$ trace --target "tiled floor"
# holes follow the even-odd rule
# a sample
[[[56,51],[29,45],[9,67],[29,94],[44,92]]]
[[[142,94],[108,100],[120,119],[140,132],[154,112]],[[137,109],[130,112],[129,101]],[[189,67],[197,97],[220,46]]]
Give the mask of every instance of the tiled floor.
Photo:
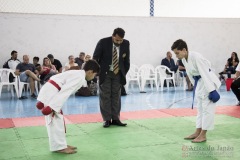
[[[76,160],[80,159],[85,160],[160,160],[192,159],[197,160],[227,159],[236,160],[240,159],[240,151],[239,147],[240,143],[239,129],[240,123],[240,107],[234,105],[237,103],[235,96],[231,91],[227,92],[224,84],[220,89],[221,98],[217,105],[214,131],[208,133],[208,139],[206,143],[195,144],[182,139],[194,131],[196,113],[196,109],[191,110],[192,96],[192,92],[186,92],[180,87],[175,88],[166,89],[162,92],[153,91],[149,88],[146,89],[147,93],[140,93],[136,88],[130,89],[129,94],[122,97],[122,106],[121,119],[129,125],[126,127],[121,127],[111,126],[108,128],[103,128],[101,115],[99,112],[99,101],[98,96],[88,97],[76,97],[72,95],[64,105],[63,109],[67,126],[67,143],[78,147],[78,153],[71,155],[66,155],[54,153],[49,151],[48,138],[43,115],[35,108],[36,99],[32,99],[27,93],[28,99],[20,100],[15,97],[11,98],[11,94],[4,91],[0,100],[0,159],[13,160],[46,160],[69,159]]]
[[[215,120],[215,130],[208,133],[208,138],[207,142],[197,144],[193,143],[189,140],[185,140],[182,138],[193,132],[194,128],[195,116],[179,117],[175,117],[171,116],[163,118],[163,117],[147,119],[131,119],[123,121],[129,124],[127,127],[110,126],[109,128],[102,128],[100,123],[67,124],[67,142],[72,145],[78,147],[76,154],[70,155],[57,154],[49,151],[48,137],[45,126],[21,127],[17,127],[5,129],[0,129],[0,159],[11,160],[63,160],[67,159],[76,160],[146,160],[178,160],[182,159],[197,160],[225,160],[229,159],[234,160],[239,160],[240,156],[240,141],[239,137],[240,127],[239,129],[240,119],[224,115],[216,115]]]
[[[181,108],[191,108],[192,98],[192,92],[183,91],[183,88],[177,86],[175,91],[173,87],[170,87],[169,91],[165,88],[163,92],[159,91],[153,91],[152,92],[150,88],[146,88],[147,93],[139,93],[139,90],[136,88],[130,88],[127,96],[122,96],[122,112],[131,111],[145,110],[158,109]],[[29,93],[25,94],[29,98],[27,99],[20,100],[15,97],[11,98],[11,93],[4,91],[0,100],[0,118],[6,118],[29,117],[40,116],[42,115],[40,111],[36,109],[35,104],[36,104],[36,100],[30,97]],[[79,97],[72,95],[67,101],[64,105],[63,109],[64,115],[73,114],[81,114],[98,113],[100,112],[99,107],[99,96],[83,97]],[[220,101],[217,102],[217,106],[234,106],[237,102],[235,95],[231,91],[227,91],[224,84],[220,89],[220,93],[221,97]]]

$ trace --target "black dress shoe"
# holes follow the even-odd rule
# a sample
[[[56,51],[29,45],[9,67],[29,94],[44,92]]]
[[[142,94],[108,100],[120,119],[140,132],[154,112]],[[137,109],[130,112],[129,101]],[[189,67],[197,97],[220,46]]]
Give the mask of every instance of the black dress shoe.
[[[121,96],[126,96],[127,95],[126,91],[125,93],[121,93]]]
[[[110,126],[111,122],[108,120],[103,123],[103,127],[106,128]]]
[[[126,126],[128,124],[124,123],[123,123],[119,120],[112,120],[112,124],[111,122],[112,125],[122,126]]]
[[[18,98],[21,99],[19,100],[26,99],[28,98],[26,96],[22,96]]]

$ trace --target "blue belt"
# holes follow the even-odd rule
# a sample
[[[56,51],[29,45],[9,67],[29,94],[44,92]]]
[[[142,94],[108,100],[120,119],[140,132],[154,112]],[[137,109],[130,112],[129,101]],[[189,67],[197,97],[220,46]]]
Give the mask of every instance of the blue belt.
[[[193,91],[193,97],[192,108],[193,110],[194,101],[195,95],[195,91],[197,86],[198,80],[202,77],[200,75],[196,76],[193,76],[194,81],[195,79]]]

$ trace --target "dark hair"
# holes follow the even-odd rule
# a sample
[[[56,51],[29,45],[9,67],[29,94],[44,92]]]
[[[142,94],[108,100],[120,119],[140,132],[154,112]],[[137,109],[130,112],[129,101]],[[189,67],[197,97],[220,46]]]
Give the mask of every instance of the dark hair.
[[[35,60],[39,61],[39,57],[34,57],[33,60]]]
[[[238,56],[236,52],[231,52],[234,53],[236,61],[235,59],[235,61],[239,62],[237,61],[239,61]],[[232,55],[231,58],[232,60]]]
[[[187,52],[188,50],[188,48],[186,42],[181,39],[179,39],[175,41],[171,47],[171,50],[178,49],[176,50],[181,50],[181,51],[185,48]]]
[[[68,57],[69,61],[72,56],[74,59],[74,57],[75,56],[71,55]]]
[[[85,56],[85,52],[80,52],[79,56],[80,54],[81,56],[81,54]]]
[[[14,50],[11,52],[11,56],[16,53],[18,52]]]
[[[124,38],[125,34],[125,31],[121,28],[116,28],[115,30],[114,28],[113,35],[114,36],[116,36],[116,33],[119,37]]]
[[[55,57],[51,54],[50,55],[49,53],[47,57],[50,59]]]
[[[86,62],[83,68],[85,71],[92,70],[93,70],[93,73],[99,73],[100,71],[100,67],[98,63],[96,63],[98,62],[92,59],[90,59],[90,60]]]

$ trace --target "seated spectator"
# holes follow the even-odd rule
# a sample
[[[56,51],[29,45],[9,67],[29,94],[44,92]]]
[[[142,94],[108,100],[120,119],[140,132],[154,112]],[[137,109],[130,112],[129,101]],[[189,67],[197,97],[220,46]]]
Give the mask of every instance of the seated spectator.
[[[231,74],[235,74],[236,72],[236,68],[239,62],[238,56],[236,52],[232,52],[231,56],[227,61],[227,62],[223,71],[219,73],[220,75],[220,80],[225,79],[225,76],[224,78],[223,74],[227,74],[228,78],[231,78]]]
[[[47,57],[46,56],[43,60],[43,62],[40,72],[40,76],[41,84],[43,84],[47,81],[48,81],[50,77],[58,73],[58,72],[55,67],[56,66],[52,65],[50,59]]]
[[[38,97],[34,94],[35,88],[35,81],[38,81],[39,83],[40,79],[38,77],[39,73],[36,69],[34,65],[30,63],[29,62],[29,57],[28,55],[24,55],[23,58],[23,62],[18,64],[16,68],[15,74],[20,76],[20,81],[24,82],[28,82],[30,83],[31,97],[36,99]]]
[[[80,69],[80,68],[76,62],[75,64],[75,60],[73,55],[70,55],[68,58],[69,62],[66,63],[64,68],[63,72],[69,70],[76,69]]]
[[[11,69],[15,71],[16,69],[16,67],[20,62],[21,64],[20,60],[17,59],[18,54],[17,51],[13,50],[11,53],[11,58],[4,63],[3,68],[6,68]],[[9,76],[9,81],[12,82],[14,81],[14,77],[11,73]]]
[[[240,106],[240,65],[239,63],[236,69],[236,73],[235,74],[233,83],[231,84],[231,88],[233,92],[236,96],[238,100],[237,106]]]
[[[187,84],[188,88],[188,89],[185,90],[188,91],[192,91],[193,89],[193,87],[188,76],[186,72],[185,66],[183,65],[182,60],[178,60],[177,63],[179,71],[181,71],[180,74],[181,77],[183,77],[183,75],[186,79]]]
[[[50,59],[52,66],[53,64],[58,71],[58,73],[62,73],[62,66],[61,62],[57,59],[54,59],[54,56],[51,54],[50,53],[47,57]]]
[[[88,88],[92,96],[97,95],[97,88],[98,90],[97,85],[97,77],[94,77],[91,81],[87,81]],[[82,68],[80,69],[84,69],[84,67],[87,61],[89,61],[91,59],[91,55],[86,54],[88,55],[85,56],[85,60],[83,64],[82,63]]]
[[[176,66],[174,60],[172,58],[172,53],[169,51],[168,50],[166,58],[162,59],[161,65],[167,66],[170,70],[175,72],[175,74],[178,68],[177,64]]]
[[[81,67],[81,69],[83,69],[86,62],[90,59],[91,59],[91,56],[90,55],[86,55],[84,61],[84,62]]]
[[[178,68],[178,66],[176,66],[174,60],[172,58],[172,54],[169,50],[166,55],[167,55],[166,58],[162,59],[161,64],[162,65],[166,66],[172,71],[176,73],[176,72]],[[166,70],[166,74],[173,75],[167,71],[169,70]],[[170,87],[173,86],[173,82],[171,80]],[[166,85],[166,81],[164,81],[164,88]]]
[[[33,64],[38,71],[42,70],[41,69],[41,65],[39,63],[39,57],[34,57],[33,60]]]
[[[85,53],[84,52],[80,52],[79,57],[75,58],[75,62],[77,63],[80,68],[81,69],[82,69],[82,65],[84,62],[85,57]]]

